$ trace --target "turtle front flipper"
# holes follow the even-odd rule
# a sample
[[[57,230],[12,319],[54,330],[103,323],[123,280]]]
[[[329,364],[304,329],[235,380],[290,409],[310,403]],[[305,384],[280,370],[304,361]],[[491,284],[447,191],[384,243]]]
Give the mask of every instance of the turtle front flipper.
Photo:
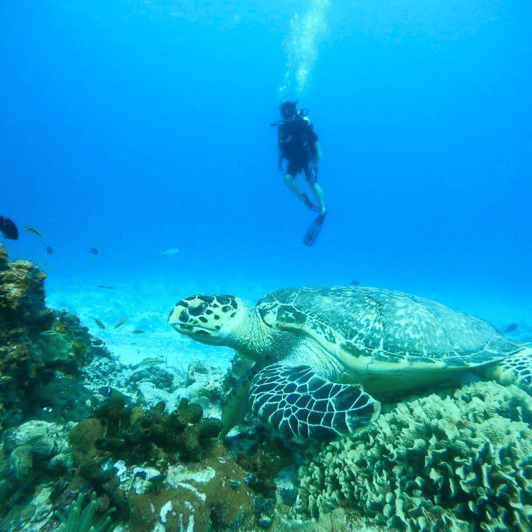
[[[248,410],[248,396],[251,382],[261,367],[257,364],[254,364],[238,381],[228,396],[222,412],[221,420],[222,424],[222,430],[219,436],[224,437],[236,425],[243,422]]]
[[[339,436],[355,432],[377,418],[380,411],[380,404],[363,390],[360,385],[349,385],[333,383],[319,376],[308,366],[287,366],[280,364],[273,364],[260,371],[252,380],[250,390],[251,411],[287,437],[298,437],[330,440]]]
[[[515,384],[532,396],[532,346],[524,346],[519,350],[503,359],[498,365],[488,370],[486,376],[503,384]]]

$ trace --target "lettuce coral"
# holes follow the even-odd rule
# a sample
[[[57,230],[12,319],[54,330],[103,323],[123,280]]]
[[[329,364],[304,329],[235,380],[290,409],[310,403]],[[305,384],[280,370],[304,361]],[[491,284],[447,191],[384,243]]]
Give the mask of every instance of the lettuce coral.
[[[450,395],[432,395],[398,404],[391,412],[383,415],[365,432],[329,443],[316,457],[300,469],[300,487],[296,507],[298,512],[315,517],[341,506],[367,518],[370,523],[387,527],[391,530],[419,532],[453,531],[474,532],[530,531],[532,524],[532,398],[514,387],[505,388],[493,382],[479,382],[467,385]]]

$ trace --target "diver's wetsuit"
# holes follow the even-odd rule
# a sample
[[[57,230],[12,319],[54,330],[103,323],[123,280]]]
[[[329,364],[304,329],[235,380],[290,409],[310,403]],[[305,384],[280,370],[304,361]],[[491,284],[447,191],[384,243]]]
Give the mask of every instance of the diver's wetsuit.
[[[317,163],[316,142],[318,138],[309,120],[299,115],[295,115],[294,117],[281,123],[278,130],[278,141],[282,156],[287,159],[288,163],[286,173],[294,177],[304,170],[307,182],[311,185],[316,183],[317,179]]]
[[[319,235],[327,212],[324,201],[323,192],[317,181],[317,170],[321,155],[318,143],[318,138],[310,121],[306,116],[306,110],[297,111],[296,102],[285,101],[280,107],[282,120],[275,122],[270,126],[278,126],[278,137],[279,155],[278,166],[279,170],[283,170],[283,158],[288,161],[287,167],[284,177],[284,181],[288,188],[310,211],[320,213],[309,227],[303,240],[304,245],[312,246]],[[302,192],[295,182],[295,178],[302,170],[305,174],[306,180],[318,202],[318,206],[314,205],[306,193]]]

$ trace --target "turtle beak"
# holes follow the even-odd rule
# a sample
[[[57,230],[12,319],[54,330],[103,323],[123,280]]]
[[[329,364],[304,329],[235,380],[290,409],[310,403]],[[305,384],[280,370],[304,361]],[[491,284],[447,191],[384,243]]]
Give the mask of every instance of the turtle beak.
[[[221,321],[204,296],[199,295],[180,300],[171,311],[168,317],[168,323],[179,333],[190,337],[199,342],[210,345],[225,345],[221,331]]]
[[[168,319],[168,323],[179,333],[191,336],[209,336],[214,330],[209,327],[207,319],[204,324],[201,318],[201,309],[197,316],[191,315],[187,302],[180,301],[175,306],[170,313]]]
[[[233,296],[221,294],[212,295],[206,294],[198,294],[180,300],[171,311],[168,320],[169,324],[178,332],[204,344],[231,347],[233,343],[233,329],[245,315],[245,306],[240,305],[240,300]]]

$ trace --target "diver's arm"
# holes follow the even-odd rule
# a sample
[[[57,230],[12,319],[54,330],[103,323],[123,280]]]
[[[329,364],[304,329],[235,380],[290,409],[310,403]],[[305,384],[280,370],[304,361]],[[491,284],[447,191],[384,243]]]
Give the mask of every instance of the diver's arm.
[[[278,129],[278,147],[279,151],[278,156],[278,168],[279,170],[283,170],[284,151],[282,147],[282,131],[280,126]]]
[[[316,141],[314,144],[314,150],[316,155],[315,156],[315,160],[317,164],[320,163],[322,155],[320,146],[318,142]]]
[[[285,157],[284,150],[281,145],[279,145],[278,164],[278,169],[281,170],[283,169],[283,161]]]
[[[317,165],[320,163],[321,157],[321,150],[319,145],[317,141],[307,146],[307,152],[309,160],[313,163]]]

